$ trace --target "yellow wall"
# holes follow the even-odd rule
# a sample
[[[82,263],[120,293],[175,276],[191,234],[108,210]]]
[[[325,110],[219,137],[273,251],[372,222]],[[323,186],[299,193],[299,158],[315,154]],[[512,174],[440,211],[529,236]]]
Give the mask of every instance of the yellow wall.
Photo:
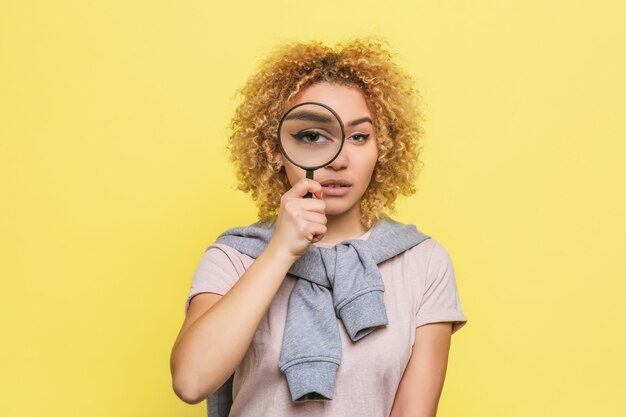
[[[0,416],[204,416],[206,404],[186,405],[172,393],[168,355],[184,316],[183,306],[196,265],[204,250],[225,228],[254,222],[255,210],[248,196],[234,190],[234,174],[225,154],[226,126],[235,105],[234,95],[267,51],[283,41],[317,39],[331,43],[371,32],[387,38],[422,90],[425,116],[424,168],[417,195],[402,201],[397,217],[436,237],[451,253],[468,326],[455,335],[439,417],[624,416],[626,381],[624,321],[626,205],[624,196],[626,35],[623,2],[543,1],[381,1],[312,2],[88,1],[31,2],[3,0],[0,6],[0,323]]]

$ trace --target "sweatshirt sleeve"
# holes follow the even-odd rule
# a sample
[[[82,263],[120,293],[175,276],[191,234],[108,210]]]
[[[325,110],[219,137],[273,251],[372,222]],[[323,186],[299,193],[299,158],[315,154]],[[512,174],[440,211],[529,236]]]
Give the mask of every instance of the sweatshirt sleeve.
[[[458,292],[453,265],[451,260],[447,252],[442,245],[435,241],[429,260],[424,285],[423,293],[418,308],[415,319],[415,326],[416,328],[429,323],[440,322],[453,322],[452,327],[452,333],[454,333],[464,326],[468,320],[463,312]]]
[[[222,295],[226,294],[238,280],[240,276],[236,266],[237,261],[229,251],[229,248],[224,245],[216,244],[211,244],[204,253],[199,262],[194,273],[189,293],[185,305],[185,314],[187,314],[191,300],[196,294],[208,292]]]

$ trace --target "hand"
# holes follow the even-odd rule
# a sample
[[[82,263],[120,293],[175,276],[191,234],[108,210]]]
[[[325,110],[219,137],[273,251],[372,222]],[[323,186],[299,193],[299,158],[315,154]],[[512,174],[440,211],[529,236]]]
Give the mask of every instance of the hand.
[[[326,204],[322,197],[322,185],[315,180],[303,178],[281,196],[281,202],[274,232],[269,244],[274,245],[282,250],[287,251],[288,255],[297,259],[306,253],[310,244],[322,239],[327,230],[326,226],[327,220],[325,213]],[[313,198],[302,198],[308,192],[312,192]]]

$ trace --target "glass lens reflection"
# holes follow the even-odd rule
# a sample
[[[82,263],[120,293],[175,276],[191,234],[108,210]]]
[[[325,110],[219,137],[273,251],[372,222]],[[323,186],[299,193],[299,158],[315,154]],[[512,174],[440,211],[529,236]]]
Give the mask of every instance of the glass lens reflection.
[[[340,122],[331,111],[320,105],[312,104],[306,104],[291,109],[285,116],[281,125],[280,138],[283,148],[291,160],[299,165],[310,167],[324,165],[335,157],[342,145],[342,131]]]

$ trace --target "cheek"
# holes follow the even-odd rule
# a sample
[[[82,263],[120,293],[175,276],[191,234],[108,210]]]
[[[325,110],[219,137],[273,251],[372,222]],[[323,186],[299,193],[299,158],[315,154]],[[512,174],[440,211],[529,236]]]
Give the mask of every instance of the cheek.
[[[365,181],[360,182],[360,186],[364,189],[368,187],[372,177],[375,168],[377,163],[378,154],[377,150],[372,151],[365,154],[360,155],[359,159],[358,174],[359,178],[363,178]]]
[[[377,163],[379,152],[375,142],[374,142],[372,147],[369,150],[367,157],[365,158],[364,165],[366,166],[366,170],[371,173],[374,169]]]
[[[289,181],[292,186],[297,183],[300,179],[304,177],[305,175],[304,171],[290,164],[284,166],[285,172],[286,170],[287,177]]]

